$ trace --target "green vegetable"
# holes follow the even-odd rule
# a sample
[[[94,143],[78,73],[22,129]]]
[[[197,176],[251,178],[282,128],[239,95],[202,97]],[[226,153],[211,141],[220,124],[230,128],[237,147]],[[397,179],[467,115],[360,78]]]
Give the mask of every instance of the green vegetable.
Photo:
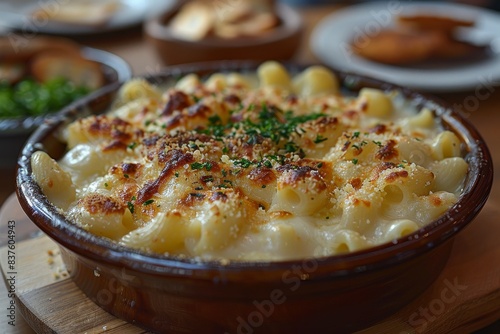
[[[88,94],[91,90],[86,87],[78,87],[65,79],[59,78],[51,79],[41,84],[29,78],[21,81],[13,86],[5,82],[0,83],[0,118],[22,117],[29,116],[36,116],[58,111],[67,105],[79,98]]]

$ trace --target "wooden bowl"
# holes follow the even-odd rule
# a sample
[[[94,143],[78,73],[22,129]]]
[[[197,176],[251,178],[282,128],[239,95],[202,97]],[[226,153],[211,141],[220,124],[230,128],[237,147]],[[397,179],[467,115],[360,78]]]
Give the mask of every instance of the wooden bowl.
[[[242,37],[230,39],[225,39],[214,37],[208,37],[196,42],[181,39],[173,35],[167,23],[178,13],[180,6],[185,2],[181,1],[168,12],[146,21],[144,29],[146,37],[155,47],[163,62],[168,65],[219,60],[265,60],[269,59],[280,60],[287,60],[292,58],[296,52],[300,44],[303,30],[301,17],[296,11],[287,5],[281,4],[276,4],[276,13],[281,24],[268,33],[259,37]]]
[[[42,54],[57,57],[58,60],[64,60],[64,57],[77,57],[82,60],[93,64],[101,71],[102,79],[100,86],[104,86],[118,82],[123,82],[131,78],[132,74],[130,67],[124,60],[117,56],[108,52],[80,45],[67,39],[54,37],[37,37],[26,42],[14,44],[8,38],[0,39],[0,63],[18,63],[31,65],[36,54]],[[14,168],[20,152],[24,144],[33,130],[40,126],[48,118],[53,117],[58,110],[54,110],[50,113],[36,116],[24,116],[4,118],[0,118],[0,146],[4,150],[0,159],[0,168]],[[40,67],[46,68],[46,64],[40,64]]]
[[[64,262],[73,280],[88,297],[105,310],[120,318],[152,331],[174,333],[253,333],[312,333],[351,332],[368,326],[390,315],[422,293],[437,277],[447,261],[455,236],[471,222],[484,205],[491,189],[493,177],[492,159],[482,138],[472,125],[449,107],[436,99],[393,85],[351,74],[337,72],[344,94],[355,93],[362,87],[398,90],[419,107],[427,107],[434,111],[444,127],[456,133],[466,148],[469,167],[463,193],[458,201],[444,216],[413,233],[394,242],[349,254],[301,260],[274,262],[231,262],[225,265],[215,261],[199,261],[159,255],[152,255],[120,246],[108,239],[96,236],[71,223],[48,202],[31,175],[30,158],[35,151],[42,149],[57,160],[65,152],[65,145],[57,136],[58,130],[70,121],[90,113],[103,113],[109,106],[121,85],[115,83],[68,109],[57,119],[43,125],[29,140],[22,153],[17,174],[18,196],[23,209],[36,225],[60,245]],[[226,70],[255,71],[257,63],[218,62],[214,63],[172,67],[147,79],[156,84],[171,82],[181,75],[196,73],[201,76]],[[289,66],[290,73],[298,72],[302,67]]]

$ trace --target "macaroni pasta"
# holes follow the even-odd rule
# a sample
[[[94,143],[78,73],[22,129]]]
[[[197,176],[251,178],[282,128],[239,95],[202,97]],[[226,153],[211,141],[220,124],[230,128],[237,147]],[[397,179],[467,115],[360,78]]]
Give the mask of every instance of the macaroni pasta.
[[[163,90],[139,79],[134,79],[123,86],[113,109],[104,115],[87,117],[73,122],[63,131],[69,150],[58,163],[41,150],[33,156],[32,163],[34,177],[50,201],[64,212],[68,219],[91,232],[114,240],[123,245],[149,252],[210,259],[255,260],[280,260],[324,256],[360,250],[397,239],[415,231],[441,216],[457,201],[468,167],[461,154],[460,141],[455,134],[440,127],[430,109],[418,110],[396,92],[386,92],[370,88],[362,89],[357,96],[342,96],[336,76],[324,67],[314,66],[293,77],[280,63],[266,62],[257,69],[256,78],[234,73],[217,73],[208,78],[200,78],[193,74],[185,76],[174,85]]]

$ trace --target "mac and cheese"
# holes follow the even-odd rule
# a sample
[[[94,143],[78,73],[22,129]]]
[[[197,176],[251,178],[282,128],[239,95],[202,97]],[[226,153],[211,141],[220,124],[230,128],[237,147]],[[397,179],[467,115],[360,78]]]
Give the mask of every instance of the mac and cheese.
[[[419,110],[397,92],[386,92],[369,88],[362,89],[357,96],[345,96],[340,93],[338,80],[332,72],[320,66],[311,67],[294,77],[278,62],[266,62],[259,67],[255,78],[235,73],[217,73],[205,79],[192,74],[184,77],[164,91],[143,80],[134,79],[123,86],[113,109],[108,114],[76,120],[63,131],[69,150],[58,163],[40,151],[32,157],[33,175],[48,198],[74,223],[91,232],[111,239],[123,245],[149,252],[210,259],[256,260],[278,260],[325,256],[359,250],[398,239],[415,231],[441,216],[457,201],[468,167],[461,155],[460,141],[454,133],[443,129],[430,109]]]

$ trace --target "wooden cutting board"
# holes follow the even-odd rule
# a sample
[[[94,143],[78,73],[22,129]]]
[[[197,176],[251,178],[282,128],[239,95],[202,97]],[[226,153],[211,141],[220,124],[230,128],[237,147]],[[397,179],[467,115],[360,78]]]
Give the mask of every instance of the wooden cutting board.
[[[500,225],[497,220],[500,215],[500,207],[488,202],[479,217],[466,229],[457,236],[452,253],[446,267],[431,287],[415,300],[395,314],[382,322],[358,333],[428,333],[471,332],[484,327],[500,319],[500,244],[498,240],[500,233]],[[43,234],[20,241],[33,231],[33,225],[21,210],[16,198],[9,198],[0,213],[0,245],[7,245],[8,221],[15,221],[16,233],[15,258],[15,268],[9,268],[8,249],[4,246],[0,251],[2,271],[6,280],[15,275],[16,327],[8,325],[9,317],[1,316],[0,328],[6,328],[8,333],[24,334],[33,332],[26,323],[38,333],[56,332],[61,333],[146,333],[146,331],[116,318],[101,309],[84,295],[66,274],[56,244]],[[5,313],[10,304],[11,299],[4,286],[0,284],[0,304]]]

